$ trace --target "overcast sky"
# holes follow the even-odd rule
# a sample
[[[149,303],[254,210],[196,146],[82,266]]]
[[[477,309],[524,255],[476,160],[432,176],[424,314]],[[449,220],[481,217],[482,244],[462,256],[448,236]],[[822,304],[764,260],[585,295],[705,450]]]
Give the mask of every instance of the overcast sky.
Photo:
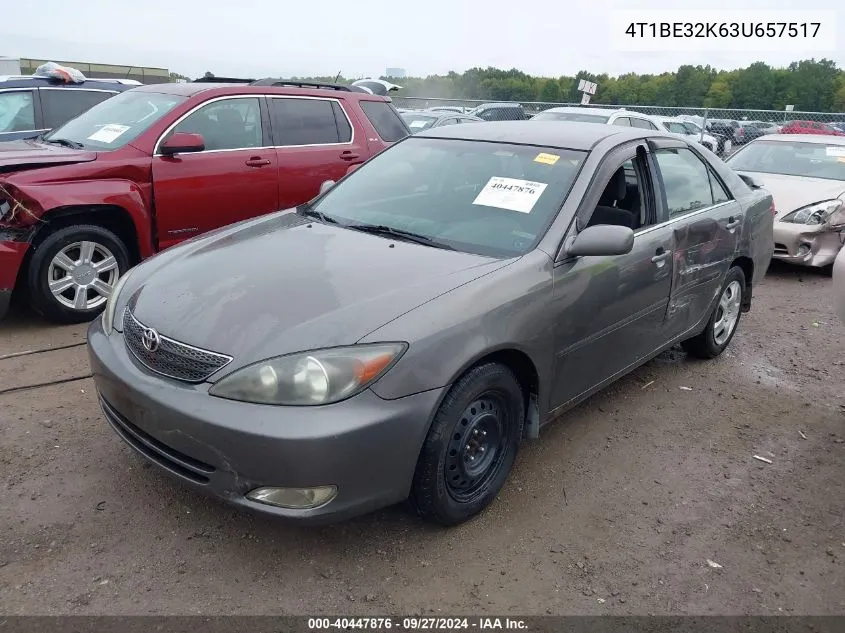
[[[515,67],[531,74],[547,76],[572,75],[582,68],[616,75],[627,72],[652,73],[675,69],[681,64],[709,64],[719,68],[739,68],[759,59],[780,67],[796,59],[828,57],[845,68],[845,4],[838,0],[810,0],[796,4],[788,0],[705,0],[701,2],[646,0],[427,0],[416,2],[397,0],[175,0],[82,0],[11,0],[4,2],[0,22],[0,56],[52,59],[163,67],[195,78],[208,70],[220,76],[254,76],[333,75],[341,71],[346,77],[379,76],[388,67],[399,67],[416,77],[479,66]],[[710,21],[730,20],[728,9],[745,9],[763,23],[777,16],[772,12],[798,6],[804,9],[843,9],[825,29],[836,30],[836,51],[790,47],[775,51],[739,50],[730,44],[720,51],[625,52],[614,45],[614,10],[663,10],[683,8],[706,10]],[[643,14],[644,22],[664,13]]]

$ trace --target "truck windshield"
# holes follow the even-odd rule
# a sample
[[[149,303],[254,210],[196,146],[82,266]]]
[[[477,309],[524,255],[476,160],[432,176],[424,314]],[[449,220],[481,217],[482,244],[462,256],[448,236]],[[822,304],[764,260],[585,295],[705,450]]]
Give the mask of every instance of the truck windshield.
[[[132,141],[175,107],[186,100],[187,97],[153,92],[130,90],[99,103],[45,136],[44,140],[48,142],[67,142],[83,148],[104,151],[119,149]]]

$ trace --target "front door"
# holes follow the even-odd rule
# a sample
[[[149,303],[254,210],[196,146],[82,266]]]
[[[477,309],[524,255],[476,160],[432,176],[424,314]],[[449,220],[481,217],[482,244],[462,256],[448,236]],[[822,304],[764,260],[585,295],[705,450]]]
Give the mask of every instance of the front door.
[[[684,142],[660,139],[652,142],[659,180],[665,193],[668,220],[672,231],[675,245],[672,288],[667,314],[666,330],[669,338],[681,335],[707,317],[714,298],[721,287],[721,282],[736,254],[743,217],[743,207],[730,195],[729,190],[704,159]]]
[[[275,150],[270,145],[262,115],[262,97],[228,97],[214,100],[196,109],[163,136],[159,144],[174,132],[197,133],[204,137],[205,151],[165,157],[156,152],[153,157],[153,188],[159,244],[162,249],[209,230],[274,211],[279,209],[277,162]]]
[[[556,354],[551,402],[553,410],[602,385],[663,345],[665,338],[663,325],[670,292],[673,244],[673,234],[663,221],[662,206],[655,194],[651,163],[645,145],[641,143],[610,155],[598,172],[593,190],[585,196],[578,222],[580,227],[601,224],[620,224],[634,229],[635,237],[632,251],[621,256],[565,258],[556,265],[554,275],[553,308],[558,315],[554,337]]]
[[[273,136],[278,162],[278,192],[281,208],[291,208],[309,201],[318,194],[322,183],[329,180],[336,181],[345,175],[350,166],[362,164],[369,156],[366,139],[356,131],[340,100],[324,98],[274,96],[269,99],[269,106]]]

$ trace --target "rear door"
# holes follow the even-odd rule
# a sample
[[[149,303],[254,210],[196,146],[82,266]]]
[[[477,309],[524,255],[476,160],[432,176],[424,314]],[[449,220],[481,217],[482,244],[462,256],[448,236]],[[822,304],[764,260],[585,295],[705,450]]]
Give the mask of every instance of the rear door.
[[[233,96],[213,99],[189,112],[166,131],[158,141],[152,160],[154,198],[160,248],[165,248],[193,236],[221,226],[278,210],[279,206],[279,191],[276,153],[269,139],[264,98],[259,96]],[[157,151],[160,144],[175,132],[200,133],[205,141],[205,151],[164,157]]]
[[[683,334],[707,316],[708,310],[736,253],[743,224],[743,209],[730,193],[727,187],[709,166],[706,160],[685,142],[666,139],[654,139],[650,143],[669,225],[672,229],[674,246],[672,288],[667,314],[666,334],[669,339]]]
[[[48,130],[43,127],[39,100],[37,90],[33,88],[20,88],[18,89],[0,89],[0,142],[35,136]]]
[[[353,124],[341,100],[321,97],[275,96],[268,97],[272,133],[278,165],[277,169],[279,208],[291,208],[309,201],[317,195],[323,182],[342,178],[350,166],[363,163],[369,155],[366,139]]]
[[[39,89],[43,119],[43,127],[50,129],[56,128],[86,111],[95,105],[115,95],[116,91],[92,89],[43,87]]]

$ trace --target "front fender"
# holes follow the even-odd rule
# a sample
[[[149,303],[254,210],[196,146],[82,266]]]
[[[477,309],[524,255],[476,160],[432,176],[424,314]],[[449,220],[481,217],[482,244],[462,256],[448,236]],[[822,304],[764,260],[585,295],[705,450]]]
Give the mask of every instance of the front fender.
[[[34,212],[35,217],[28,223],[35,224],[48,219],[51,214],[67,208],[101,207],[106,206],[119,207],[127,212],[135,227],[140,253],[143,259],[155,253],[155,246],[152,233],[152,217],[150,197],[136,182],[123,179],[98,179],[94,180],[47,182],[19,185],[15,188],[28,200],[35,203],[40,209]]]

